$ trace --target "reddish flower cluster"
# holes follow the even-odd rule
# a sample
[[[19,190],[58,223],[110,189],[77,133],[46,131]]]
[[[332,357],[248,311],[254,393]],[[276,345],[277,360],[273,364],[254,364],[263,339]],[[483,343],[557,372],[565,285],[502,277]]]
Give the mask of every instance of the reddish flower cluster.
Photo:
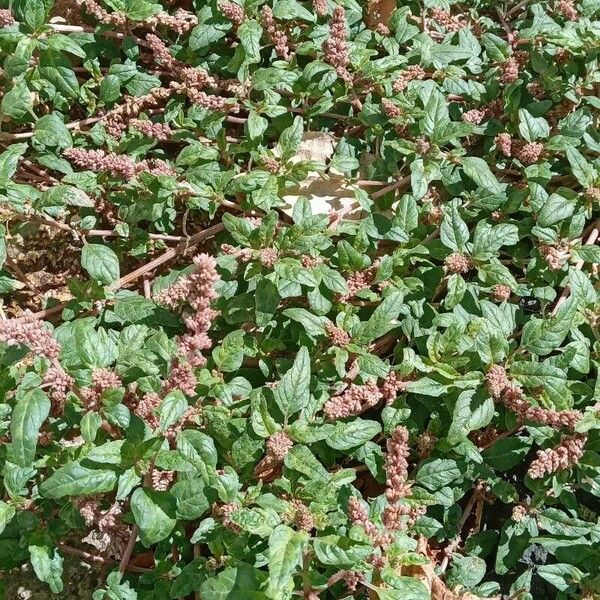
[[[219,9],[224,16],[231,21],[235,29],[241,25],[244,21],[246,19],[244,9],[240,5],[233,2],[223,1],[218,5]]]
[[[168,140],[172,136],[172,131],[168,124],[155,122],[148,120],[133,119],[130,124],[131,126],[139,131],[147,137],[162,141]]]
[[[380,532],[374,523],[370,520],[367,512],[360,500],[357,497],[353,496],[349,499],[348,510],[348,516],[353,524],[361,526],[367,535],[375,546],[384,545],[388,545],[392,540],[391,532],[384,533]]]
[[[285,457],[293,445],[293,441],[284,431],[279,431],[269,437],[266,443],[267,456],[274,461],[279,462],[283,461]]]
[[[133,409],[134,414],[148,424],[151,429],[156,430],[159,426],[159,420],[156,414],[156,412],[161,402],[160,396],[154,392],[145,394],[134,406]]]
[[[52,401],[52,412],[53,416],[59,416],[63,414],[65,401],[68,393],[72,388],[74,384],[73,378],[64,371],[60,365],[56,366],[52,364],[46,372],[43,378],[43,385],[50,387],[50,397]]]
[[[444,263],[445,267],[449,273],[457,273],[466,274],[473,268],[473,264],[471,259],[466,255],[462,253],[458,252],[454,252],[445,258]]]
[[[163,40],[162,40],[155,34],[150,33],[146,35],[146,41],[153,55],[155,61],[162,64],[171,69],[175,69],[184,65],[182,63],[173,57],[168,47]]]
[[[0,9],[0,28],[8,27],[16,22],[10,10],[8,9]]]
[[[383,399],[386,405],[391,405],[396,399],[398,394],[406,391],[408,385],[407,381],[402,380],[396,370],[390,370],[389,374],[385,378],[380,386],[380,390]]]
[[[563,438],[557,446],[551,449],[541,450],[537,452],[537,458],[531,464],[528,471],[528,476],[533,479],[537,479],[556,472],[570,468],[578,463],[583,455],[584,450],[584,446],[587,440],[587,435],[583,434],[577,434],[573,436]]]
[[[478,125],[482,122],[486,115],[485,111],[478,109],[472,109],[462,114],[462,119],[463,121],[471,124]]]
[[[439,26],[450,32],[455,32],[468,26],[467,22],[460,18],[452,15],[448,12],[438,7],[434,7],[430,9],[432,18]]]
[[[261,163],[264,168],[268,171],[274,174],[279,173],[280,165],[279,161],[274,158],[266,156],[261,159]]]
[[[197,382],[192,365],[190,363],[175,361],[171,367],[169,376],[164,386],[164,391],[167,393],[174,390],[179,390],[187,396],[191,396],[195,395]]]
[[[105,368],[99,368],[92,371],[92,386],[80,390],[80,397],[85,403],[87,410],[95,410],[99,408],[101,398],[103,393],[110,389],[117,389],[122,386],[122,382],[118,375],[109,369]]]
[[[374,279],[378,268],[378,263],[374,263],[371,267],[361,271],[356,271],[352,273],[347,277],[346,282],[348,288],[348,292],[339,296],[339,301],[344,302],[353,297],[362,290],[368,288],[372,285]]]
[[[239,526],[231,519],[232,515],[240,508],[238,504],[233,502],[221,505],[213,505],[212,511],[213,517],[220,519],[223,525],[234,532],[240,532],[241,530]]]
[[[294,509],[294,524],[298,529],[310,532],[315,526],[314,518],[308,507],[302,502],[299,500],[295,499],[291,501],[291,503]]]
[[[386,98],[382,98],[381,103],[382,107],[385,114],[388,118],[392,119],[400,117],[402,115],[402,111],[394,102]]]
[[[151,481],[152,489],[159,491],[166,491],[170,488],[172,484],[175,479],[175,471],[161,471],[154,468],[151,475]]]
[[[158,87],[145,95],[137,97],[127,97],[123,103],[115,107],[105,115],[103,120],[104,126],[108,134],[118,139],[126,129],[131,119],[138,116],[143,110],[155,107],[170,97],[174,90],[168,88]]]
[[[366,384],[360,385],[351,383],[340,395],[333,397],[325,403],[323,409],[325,417],[329,420],[336,420],[360,414],[376,405],[383,398],[382,394],[374,380],[369,380]]]
[[[350,63],[349,59],[345,17],[345,10],[339,5],[335,7],[332,18],[329,25],[330,34],[323,44],[323,49],[325,56],[325,61],[335,68],[337,75],[349,84],[352,79],[348,69]]]
[[[559,411],[533,406],[523,397],[522,389],[510,381],[504,368],[499,365],[495,365],[486,373],[486,384],[491,396],[496,400],[500,400],[509,410],[513,412],[523,420],[531,421],[538,424],[573,430],[583,415],[578,410],[565,410]]]
[[[345,347],[350,341],[350,335],[344,330],[336,326],[332,323],[327,323],[325,326],[326,333],[330,341],[334,346]]]
[[[265,248],[260,250],[259,255],[259,260],[262,265],[268,268],[273,268],[277,261],[279,257],[278,253],[275,249],[271,248]]]
[[[426,78],[426,73],[424,69],[419,65],[410,65],[401,73],[395,81],[393,85],[393,91],[396,93],[402,92],[407,86],[410,81],[417,80],[422,80]]]
[[[10,345],[23,345],[28,347],[34,354],[51,360],[58,357],[61,349],[59,344],[54,338],[51,332],[43,326],[43,322],[28,314],[26,316],[16,319],[0,320],[0,342]]]
[[[517,151],[516,156],[519,161],[526,165],[530,165],[536,163],[539,159],[543,152],[544,148],[543,144],[539,142],[533,142],[522,145]]]
[[[83,7],[85,11],[101,23],[118,27],[124,26],[127,22],[127,18],[125,14],[119,11],[110,13],[105,10],[99,3],[94,0],[76,0],[79,5]]]
[[[555,11],[564,16],[567,20],[576,21],[579,19],[579,14],[574,4],[574,0],[558,0],[555,4]]]
[[[516,57],[512,56],[501,65],[501,74],[500,81],[504,84],[508,84],[512,83],[518,79],[520,72],[520,66],[519,62]]]
[[[216,268],[216,260],[208,254],[199,254],[193,258],[196,268],[195,272],[181,278],[166,289],[157,294],[155,298],[158,302],[174,307],[185,301],[195,310],[195,314],[188,316],[185,320],[188,330],[181,338],[179,342],[179,350],[191,365],[198,368],[205,364],[205,359],[197,353],[211,347],[212,343],[207,333],[217,313],[210,307],[210,303],[217,297],[215,285],[219,278]]]
[[[566,260],[568,260],[570,253],[566,250],[560,248],[556,246],[542,244],[537,248],[540,254],[548,264],[549,269],[553,271],[558,271],[562,270]]]
[[[268,5],[265,5],[262,10],[262,25],[275,47],[275,51],[277,55],[284,60],[289,60],[291,53],[288,38],[275,21],[272,10]]]
[[[436,436],[430,431],[428,430],[419,435],[417,442],[419,457],[423,459],[430,455],[437,441]]]
[[[492,287],[491,296],[494,301],[501,302],[508,300],[510,297],[512,292],[509,286],[502,284],[497,284]]]
[[[335,420],[358,415],[375,406],[383,399],[387,405],[394,403],[398,393],[406,390],[407,382],[400,379],[397,372],[392,370],[379,387],[375,380],[370,380],[361,385],[352,383],[340,394],[329,399],[323,407],[325,417],[329,420]]]
[[[495,141],[496,146],[501,153],[506,157],[510,157],[512,153],[512,136],[508,133],[501,133],[496,136]]]
[[[90,150],[82,148],[69,148],[64,151],[63,155],[78,167],[96,172],[107,171],[112,175],[121,177],[127,180],[135,178],[135,167],[133,162],[129,156],[125,155],[117,155],[113,153],[107,153],[102,150]]]
[[[408,483],[408,458],[410,453],[408,444],[409,436],[408,430],[405,427],[401,426],[396,428],[386,442],[387,446],[387,451],[385,468],[386,472],[386,497],[389,503],[395,503],[409,495],[411,487]]]
[[[313,9],[318,16],[323,16],[327,14],[327,0],[312,0]]]
[[[187,32],[198,24],[198,19],[194,14],[181,8],[178,8],[173,15],[166,12],[162,11],[146,20],[145,23],[154,29],[160,26],[164,26],[181,35]]]
[[[511,519],[518,523],[528,516],[528,511],[526,507],[522,505],[516,505],[513,509]]]
[[[600,202],[600,188],[596,187],[590,187],[585,190],[585,198],[591,201],[596,202]]]

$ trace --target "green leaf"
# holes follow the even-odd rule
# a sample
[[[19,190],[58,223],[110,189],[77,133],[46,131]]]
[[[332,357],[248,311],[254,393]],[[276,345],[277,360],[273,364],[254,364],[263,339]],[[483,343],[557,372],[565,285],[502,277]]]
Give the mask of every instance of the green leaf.
[[[177,423],[186,411],[188,407],[188,403],[184,394],[179,390],[173,390],[167,394],[161,402],[157,412],[160,423],[160,430],[164,433],[173,425]]]
[[[331,565],[339,567],[349,567],[367,558],[374,551],[370,545],[359,544],[347,538],[336,535],[330,535],[314,539],[313,547],[318,560],[325,565]]]
[[[530,143],[538,139],[542,139],[547,138],[550,134],[550,128],[547,121],[542,117],[534,117],[525,109],[519,109],[518,113],[519,117],[519,130],[523,138]]]
[[[431,459],[422,464],[416,476],[416,482],[432,491],[438,490],[447,485],[461,478],[462,474],[458,464],[453,459],[436,459]]]
[[[130,503],[135,521],[139,528],[141,542],[147,547],[159,542],[168,537],[176,525],[176,515],[177,507],[175,499],[171,494],[138,488],[132,494]]]
[[[0,534],[3,532],[6,526],[12,519],[15,515],[16,511],[15,507],[5,502],[0,500]]]
[[[328,320],[324,317],[318,316],[303,308],[293,308],[282,311],[282,314],[303,325],[306,332],[309,336],[317,337],[325,334],[325,325]]]
[[[97,413],[93,411],[88,411],[82,418],[80,424],[80,428],[82,436],[87,443],[93,443],[102,424],[102,417]]]
[[[19,143],[9,146],[0,156],[0,186],[4,187],[11,179],[17,169],[20,157],[24,154],[27,148],[27,143]]]
[[[540,227],[548,227],[568,218],[573,214],[576,202],[574,198],[570,199],[564,197],[556,193],[552,193],[548,198],[539,212],[537,222]]]
[[[555,316],[544,319],[533,318],[524,325],[522,334],[521,343],[522,348],[540,356],[549,354],[561,345],[568,334],[575,316],[576,306],[575,302],[569,299]]]
[[[565,152],[573,173],[579,183],[585,188],[593,187],[597,176],[596,171],[594,168],[574,146],[567,146]]]
[[[40,59],[38,69],[41,76],[49,81],[62,93],[71,98],[77,98],[79,95],[79,83],[70,61],[59,52],[52,50],[45,50],[40,55]]]
[[[397,320],[399,315],[405,311],[404,296],[403,292],[391,292],[377,307],[367,322],[362,324],[358,332],[354,337],[354,341],[358,344],[368,344],[384,335],[389,331],[401,325]]]
[[[45,23],[46,17],[46,5],[44,0],[13,0],[12,5],[12,9],[17,20],[26,24],[30,30],[34,30],[40,27]]]
[[[200,595],[203,600],[265,600],[265,593],[261,591],[263,576],[262,572],[248,564],[241,563],[234,567],[229,567],[223,570],[213,577],[208,578],[200,587]]]
[[[285,373],[274,391],[274,398],[278,406],[284,415],[288,417],[303,409],[308,405],[310,398],[310,382],[311,378],[310,357],[307,347],[302,346],[297,355],[291,368]]]
[[[199,478],[186,480],[177,482],[171,487],[170,492],[177,501],[177,518],[187,520],[195,520],[201,517],[210,507],[210,503],[206,495],[206,486],[203,480]]]
[[[461,217],[459,213],[457,204],[454,202],[450,204],[449,211],[445,213],[440,229],[440,239],[445,246],[456,251],[462,251],[466,243],[469,239],[469,232],[468,227]]]
[[[413,577],[405,576],[396,576],[393,580],[394,590],[378,588],[377,595],[380,600],[430,600],[431,597],[425,585],[419,580]]]
[[[248,64],[260,62],[260,42],[263,30],[258,21],[251,19],[246,19],[239,27],[237,33],[246,54],[245,63]]]
[[[280,525],[274,530],[269,538],[269,560],[268,564],[269,574],[269,585],[267,595],[273,600],[278,600],[290,592],[293,585],[293,575],[301,563],[304,549],[308,541],[308,533],[304,531],[296,531],[285,525]]]
[[[72,137],[69,130],[57,114],[53,114],[42,117],[36,121],[34,135],[32,141],[34,146],[45,148],[48,147],[63,149],[72,147]],[[87,197],[86,193],[78,189],[77,192]],[[94,205],[92,201],[91,206]]]
[[[470,432],[480,429],[489,424],[493,417],[495,408],[493,400],[488,397],[476,396],[474,390],[469,390],[461,392],[458,397],[454,409],[451,424],[447,436],[449,444],[456,444],[466,437]]]
[[[14,119],[19,120],[30,114],[33,108],[32,95],[24,79],[19,79],[14,85],[2,98],[1,106],[2,114],[7,117]]]
[[[48,479],[41,483],[39,490],[42,496],[49,499],[58,499],[67,496],[80,496],[112,491],[116,486],[118,477],[114,471],[88,466],[84,466],[78,462],[71,462],[56,470]]]
[[[63,591],[62,575],[63,571],[63,559],[55,549],[52,556],[49,548],[45,546],[29,545],[29,551],[31,564],[38,579],[48,584],[52,592],[57,594]]]
[[[91,277],[103,284],[109,284],[114,282],[119,279],[120,274],[118,258],[114,251],[107,246],[100,244],[85,244],[82,250],[81,257],[81,263],[83,268],[89,273]]]
[[[51,406],[50,400],[41,389],[37,388],[26,392],[20,399],[13,410],[10,426],[11,440],[9,451],[10,460],[21,467],[29,467],[34,461],[40,427],[48,417]]]
[[[352,449],[362,445],[373,438],[380,433],[382,429],[380,424],[375,421],[365,420],[357,418],[347,423],[341,422],[337,422],[331,430],[325,441],[332,448],[343,451]]]
[[[235,372],[241,367],[244,356],[244,332],[239,330],[230,333],[223,338],[221,345],[216,347],[212,353],[213,359],[222,372]]]
[[[540,565],[537,569],[537,574],[545,580],[552,584],[554,587],[563,592],[571,592],[578,588],[580,583],[585,576],[584,572],[570,564],[559,563],[550,565]]]
[[[463,167],[464,173],[480,187],[488,191],[493,194],[500,195],[504,193],[505,185],[500,183],[492,172],[486,161],[478,157],[468,156],[461,159]]]
[[[197,471],[204,481],[208,484],[213,482],[216,473],[217,457],[217,451],[213,439],[204,433],[196,430],[189,429],[180,432],[177,438],[177,450],[186,461]]]

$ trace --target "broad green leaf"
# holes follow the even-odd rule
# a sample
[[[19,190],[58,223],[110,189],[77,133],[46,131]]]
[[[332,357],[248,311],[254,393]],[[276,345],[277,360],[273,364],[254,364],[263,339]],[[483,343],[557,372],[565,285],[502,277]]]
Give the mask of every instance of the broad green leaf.
[[[277,404],[284,415],[289,417],[307,406],[310,398],[310,382],[311,378],[310,357],[307,347],[300,348],[292,366],[283,376],[274,391],[274,397]]]
[[[49,415],[51,404],[46,394],[41,389],[37,388],[26,392],[16,404],[11,417],[10,429],[11,433],[11,442],[9,448],[9,456],[11,461],[20,466],[25,467],[30,467],[34,460],[40,428]]]
[[[62,575],[63,573],[63,560],[56,550],[51,551],[47,546],[30,545],[28,549],[30,554],[30,561],[36,575],[40,581],[47,583],[53,593],[57,594],[63,591]]]
[[[147,547],[161,541],[169,536],[176,524],[176,518],[177,504],[175,499],[171,494],[138,488],[132,494],[130,503],[135,521],[139,528],[141,541]]]
[[[49,81],[62,93],[68,97],[76,99],[79,95],[79,83],[72,66],[71,62],[61,53],[54,50],[46,50],[41,53],[38,68],[40,75]]]
[[[473,156],[468,156],[461,159],[463,167],[464,173],[480,187],[493,194],[500,195],[504,192],[505,185],[500,184],[487,163],[481,158]]]
[[[416,476],[416,481],[431,491],[435,491],[455,481],[459,480],[462,476],[461,470],[455,460],[449,459],[437,459],[428,460],[422,464]]]
[[[391,292],[377,307],[366,323],[362,324],[354,339],[357,344],[367,344],[379,338],[391,330],[401,325],[397,320],[399,315],[403,313],[405,308],[404,299],[404,294],[401,292]]]
[[[50,499],[58,499],[67,496],[83,496],[112,491],[116,486],[118,477],[114,471],[100,468],[90,463],[90,466],[85,466],[78,462],[71,462],[56,470],[49,478],[42,482],[39,488],[41,496]]]
[[[12,519],[15,515],[16,511],[15,507],[5,502],[0,500],[0,534],[3,532],[6,526]]]
[[[268,567],[269,573],[269,585],[267,595],[273,600],[278,600],[290,591],[293,584],[292,576],[300,565],[302,561],[303,552],[308,541],[308,533],[304,531],[296,531],[285,525],[279,525],[272,533],[269,539]]]
[[[10,146],[0,154],[0,186],[4,187],[8,183],[15,172],[16,172],[19,160],[25,152],[27,148],[27,143],[18,143]]]
[[[445,246],[456,251],[462,251],[466,243],[469,239],[469,232],[468,227],[461,217],[459,213],[457,204],[454,202],[450,204],[449,210],[445,214],[440,229],[440,239]]]
[[[326,441],[330,447],[343,451],[352,449],[362,445],[376,436],[381,430],[381,425],[375,421],[367,420],[357,418],[347,423],[341,422],[336,423],[332,429],[330,435],[327,436]]]
[[[84,245],[81,255],[81,263],[83,268],[89,273],[91,277],[103,284],[109,284],[115,282],[119,277],[120,271],[118,258],[114,251],[107,246],[100,244],[88,244]]]

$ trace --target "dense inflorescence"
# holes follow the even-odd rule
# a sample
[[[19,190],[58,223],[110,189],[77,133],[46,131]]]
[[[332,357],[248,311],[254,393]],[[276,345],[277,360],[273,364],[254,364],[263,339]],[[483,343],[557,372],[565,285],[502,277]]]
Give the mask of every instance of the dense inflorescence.
[[[69,555],[97,570],[93,600],[291,600],[396,600],[532,600],[600,597],[599,513],[600,481],[600,260],[599,3],[590,0],[424,3],[381,0],[8,0],[0,2],[1,101],[0,220],[0,596],[15,600],[29,594],[13,574],[37,576],[59,598],[84,597],[62,566]]]

